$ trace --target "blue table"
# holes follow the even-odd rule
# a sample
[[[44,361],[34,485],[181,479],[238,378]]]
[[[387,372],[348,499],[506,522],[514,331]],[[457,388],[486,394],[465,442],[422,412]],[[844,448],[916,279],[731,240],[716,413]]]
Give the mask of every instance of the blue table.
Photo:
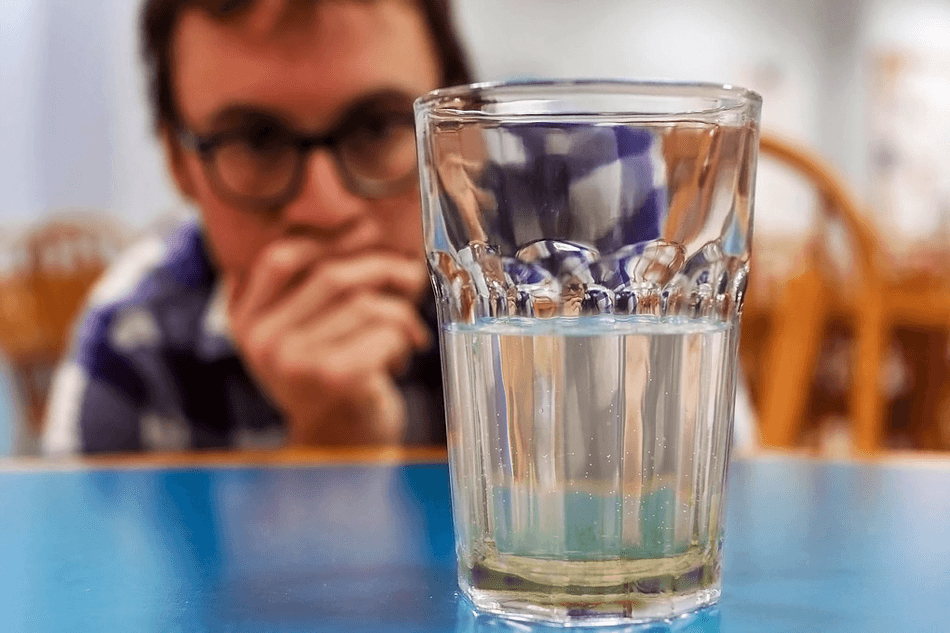
[[[15,462],[0,468],[0,632],[120,631],[153,632],[527,632],[543,629],[477,617],[457,595],[446,466],[442,463],[305,466],[121,467],[17,468]],[[630,631],[816,633],[950,631],[950,465],[856,465],[787,458],[735,462],[730,473],[723,598],[719,606],[667,625],[634,628]]]

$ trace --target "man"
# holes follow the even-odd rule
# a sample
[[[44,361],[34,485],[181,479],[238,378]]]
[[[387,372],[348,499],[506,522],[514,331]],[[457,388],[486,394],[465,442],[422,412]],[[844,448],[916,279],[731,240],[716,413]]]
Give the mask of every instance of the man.
[[[302,444],[425,442],[443,438],[438,365],[431,322],[423,318],[428,288],[422,244],[411,111],[412,99],[441,85],[466,82],[469,78],[443,3],[435,0],[146,0],[143,30],[160,135],[175,183],[199,211],[200,223],[184,227],[163,243],[148,242],[121,259],[94,292],[69,357],[55,378],[43,446],[50,453]]]

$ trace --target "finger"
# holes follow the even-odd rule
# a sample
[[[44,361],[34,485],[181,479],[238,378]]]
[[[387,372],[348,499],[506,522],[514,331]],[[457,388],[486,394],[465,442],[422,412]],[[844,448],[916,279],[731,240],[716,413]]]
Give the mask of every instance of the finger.
[[[396,329],[400,336],[408,340],[413,349],[422,349],[430,345],[430,335],[427,327],[413,304],[393,296],[362,294],[348,298],[343,304],[333,307],[315,321],[311,315],[290,313],[286,310],[273,312],[258,320],[245,336],[238,336],[238,343],[252,359],[266,359],[270,351],[288,339],[292,339],[291,346],[304,345],[315,353],[324,352],[328,349],[349,339],[361,337],[367,329],[388,325]]]
[[[334,343],[359,336],[366,328],[388,324],[397,327],[416,349],[422,349],[430,345],[430,334],[426,325],[414,304],[390,295],[376,294],[362,294],[351,298],[344,304],[328,313],[319,322],[311,324],[303,323],[295,324],[299,327],[306,327],[314,338]]]
[[[361,335],[331,349],[310,349],[309,358],[319,358],[319,380],[335,391],[362,391],[361,385],[368,376],[379,373],[384,370],[391,375],[395,375],[399,369],[407,364],[413,352],[413,348],[397,328],[390,325],[376,325],[365,330]]]
[[[364,388],[358,401],[340,402],[328,411],[326,415],[318,418],[306,417],[289,419],[288,440],[291,444],[350,444],[356,443],[373,444],[398,442],[404,434],[406,423],[406,409],[405,402],[398,388],[392,379],[382,372],[366,378],[363,383]]]
[[[365,289],[394,294],[415,301],[422,296],[428,283],[425,264],[390,252],[375,252],[342,259],[325,259],[321,262],[315,252],[287,251],[285,257],[278,256],[279,263],[270,258],[241,298],[232,294],[228,305],[233,329],[238,335],[263,313],[285,313],[282,322],[289,326],[327,310],[333,302],[348,294]],[[271,285],[267,285],[268,278],[273,278]],[[311,268],[299,268],[309,263]]]
[[[241,285],[234,279],[227,279],[228,304],[234,318],[253,311],[259,306],[265,306],[273,303],[290,288],[301,281],[304,277],[326,253],[326,248],[317,241],[303,238],[293,238],[276,242],[267,247],[257,258],[245,282]]]
[[[415,303],[421,298],[428,283],[426,268],[423,263],[390,254],[372,254],[344,260],[328,261],[320,265],[290,293],[278,299],[275,305],[247,306],[248,312],[283,312],[285,324],[290,325],[312,318],[330,309],[334,304],[342,301],[349,295],[364,293],[375,294],[389,294]]]
[[[366,385],[367,403],[371,412],[373,421],[370,432],[372,441],[383,443],[394,443],[400,440],[404,433],[407,422],[406,403],[398,388],[390,377],[383,375],[377,375],[370,379]]]

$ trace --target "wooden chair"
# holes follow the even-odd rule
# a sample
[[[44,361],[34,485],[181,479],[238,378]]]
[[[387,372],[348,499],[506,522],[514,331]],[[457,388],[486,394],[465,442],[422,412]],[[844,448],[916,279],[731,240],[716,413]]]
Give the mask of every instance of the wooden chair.
[[[7,256],[12,263],[0,280],[0,347],[7,357],[22,396],[30,433],[35,435],[39,432],[52,375],[69,342],[72,325],[91,287],[125,243],[125,234],[118,224],[106,217],[89,212],[75,212],[68,214],[60,214],[27,231],[12,247]]]
[[[911,270],[894,267],[886,271],[878,301],[870,310],[872,317],[878,321],[885,342],[898,331],[937,334],[950,332],[950,265],[945,256],[941,268]],[[911,370],[915,378],[912,410],[906,412],[918,426],[910,430],[918,447],[929,450],[950,450],[950,382],[947,378],[946,364],[950,362],[950,349],[931,349],[911,359]],[[887,403],[879,392],[873,400],[863,403],[867,416],[875,423],[865,430],[867,445],[878,442],[883,433],[883,418]],[[869,346],[869,352],[878,350]]]
[[[873,227],[863,214],[855,196],[835,170],[815,153],[777,136],[763,133],[760,146],[760,162],[773,161],[796,174],[816,190],[819,202],[818,227],[806,247],[801,267],[774,296],[770,306],[749,293],[747,316],[749,321],[765,318],[769,321],[760,359],[750,359],[746,349],[743,353],[747,372],[758,374],[757,396],[761,436],[764,446],[789,447],[796,445],[803,428],[812,384],[825,332],[831,321],[847,322],[854,333],[856,344],[848,409],[858,450],[869,453],[880,448],[882,428],[882,398],[878,388],[878,373],[884,356],[887,332],[884,303],[885,281],[881,271],[879,242]],[[836,279],[828,271],[834,269],[824,238],[831,222],[839,222],[850,240],[854,266],[844,279]]]

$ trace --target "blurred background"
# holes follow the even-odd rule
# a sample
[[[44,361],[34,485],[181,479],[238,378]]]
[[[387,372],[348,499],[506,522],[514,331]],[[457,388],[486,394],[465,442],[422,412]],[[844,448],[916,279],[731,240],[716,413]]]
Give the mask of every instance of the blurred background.
[[[754,271],[747,300],[742,356],[752,408],[742,414],[752,432],[745,448],[788,448],[830,454],[872,453],[883,450],[950,451],[950,72],[950,0],[800,0],[792,3],[745,0],[454,0],[455,19],[480,80],[555,77],[607,77],[710,81],[747,86],[764,95],[763,128],[770,140],[761,157],[757,190]],[[91,283],[121,248],[142,234],[164,230],[188,211],[169,182],[151,123],[139,59],[138,0],[3,0],[0,4],[0,171],[0,454],[33,453],[51,372],[64,346],[72,319]]]

